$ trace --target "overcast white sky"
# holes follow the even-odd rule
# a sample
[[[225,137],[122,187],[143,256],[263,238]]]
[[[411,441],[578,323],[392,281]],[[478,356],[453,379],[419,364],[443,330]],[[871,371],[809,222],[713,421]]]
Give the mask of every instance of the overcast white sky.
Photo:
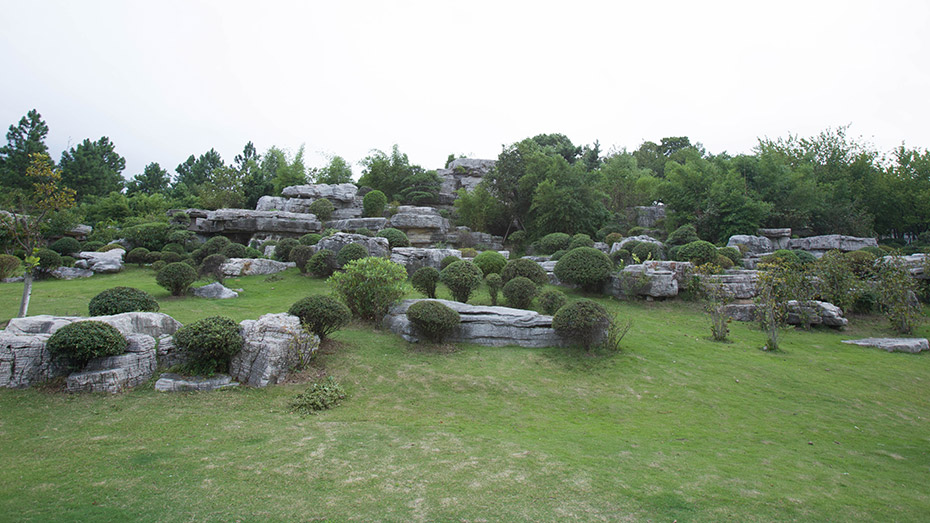
[[[0,0],[0,124],[3,130],[36,107],[50,127],[48,144],[53,157],[85,138],[108,136],[127,160],[127,179],[155,160],[170,171],[191,154],[199,155],[213,147],[229,162],[250,139],[261,152],[273,144],[293,151],[305,143],[310,165],[323,165],[327,154],[338,154],[355,164],[374,148],[388,150],[396,142],[412,161],[427,168],[442,168],[448,153],[495,159],[502,146],[539,133],[562,132],[579,145],[599,140],[604,151],[613,146],[634,149],[643,141],[685,134],[712,152],[749,153],[759,137],[811,136],[828,127],[852,124],[850,135],[863,137],[885,152],[900,144],[930,148],[930,3],[924,1],[634,2],[382,1],[378,2],[172,1],[44,1]]]

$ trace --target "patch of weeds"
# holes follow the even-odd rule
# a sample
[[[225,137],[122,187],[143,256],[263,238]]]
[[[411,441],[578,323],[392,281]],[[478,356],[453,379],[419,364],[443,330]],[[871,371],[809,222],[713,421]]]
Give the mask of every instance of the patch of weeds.
[[[275,273],[266,277],[263,281],[266,282],[275,282],[283,280],[285,278],[279,273]]]
[[[347,396],[343,388],[331,376],[320,382],[316,382],[310,385],[304,392],[297,395],[289,404],[289,409],[293,412],[302,415],[312,415],[322,410],[327,410],[336,406],[340,401]]]

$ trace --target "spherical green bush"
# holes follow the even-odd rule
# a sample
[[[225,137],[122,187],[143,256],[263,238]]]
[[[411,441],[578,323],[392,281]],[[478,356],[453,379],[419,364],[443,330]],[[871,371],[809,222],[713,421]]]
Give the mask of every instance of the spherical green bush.
[[[242,244],[238,243],[231,243],[225,247],[221,254],[222,254],[227,258],[247,258],[247,251],[248,247]]]
[[[369,256],[369,253],[366,247],[358,243],[351,243],[344,246],[337,252],[337,262],[338,266],[342,267],[354,260],[364,258]]]
[[[152,251],[147,254],[144,258],[144,262],[151,263],[158,261],[162,259],[162,253],[159,251]],[[140,266],[141,268],[141,263]]]
[[[255,248],[251,247],[246,247],[246,256],[244,257],[251,259],[262,258],[263,256],[262,252]]]
[[[180,255],[185,255],[186,251],[183,245],[179,243],[168,243],[163,247],[162,252],[173,252]]]
[[[406,293],[406,271],[403,266],[381,257],[366,257],[351,261],[344,267],[344,272],[333,274],[328,281],[347,306],[358,316],[366,320],[380,320],[386,313],[390,306]]]
[[[365,227],[361,227],[363,228],[358,228],[354,230],[355,235],[356,234],[365,236],[370,237],[374,236],[374,233],[369,229]]]
[[[457,262],[462,260],[462,258],[452,255],[450,255],[443,258],[440,263],[440,270],[444,269],[453,263]]]
[[[474,248],[468,247],[459,249],[463,258],[470,258],[468,259],[474,258],[478,255],[478,251]]]
[[[300,244],[292,249],[289,255],[289,260],[295,263],[301,273],[307,273],[307,266],[310,259],[314,254],[314,250],[312,246]]]
[[[460,317],[459,313],[447,306],[437,301],[424,300],[411,304],[407,311],[406,315],[418,333],[433,343],[440,343],[460,324]]]
[[[232,242],[224,236],[215,236],[211,238],[192,254],[198,266],[208,256],[215,254],[221,254]]]
[[[492,273],[485,276],[485,281],[488,288],[489,295],[492,305],[495,306],[498,304],[498,295],[503,284],[500,274]]]
[[[158,253],[158,260],[152,260],[152,264],[158,261],[163,261],[166,263],[173,263],[182,261],[184,258],[183,256],[175,252],[169,251]],[[150,254],[155,254],[154,252]]]
[[[428,298],[436,299],[436,287],[440,277],[439,271],[433,267],[424,266],[416,270],[411,277],[411,283],[415,290],[421,293]]]
[[[725,256],[731,260],[734,265],[739,265],[742,260],[742,255],[738,249],[733,247],[722,247],[717,249],[718,254]]]
[[[549,256],[549,261],[557,261],[561,259],[561,257],[565,255],[568,251],[564,250],[559,250]]]
[[[225,276],[222,271],[222,265],[226,263],[227,259],[223,254],[213,254],[205,258],[198,269],[199,276],[209,276],[215,278],[217,281],[222,282]]]
[[[277,242],[275,247],[274,256],[276,260],[284,262],[289,261],[290,251],[300,243],[295,238],[286,238]]]
[[[50,249],[43,248],[38,250],[37,255],[39,257],[38,272],[43,273],[49,273],[61,266],[61,256],[56,252]]]
[[[372,190],[363,197],[363,212],[365,217],[380,217],[383,215],[385,207],[387,203],[387,198],[383,192],[379,190]]]
[[[503,287],[502,292],[510,307],[522,309],[529,309],[532,302],[538,292],[538,288],[530,279],[521,276],[517,276],[508,281]]]
[[[97,316],[110,315],[136,311],[149,312],[157,312],[159,308],[157,301],[147,292],[130,287],[118,286],[106,290],[98,294],[91,299],[88,306],[90,316]]]
[[[734,265],[732,260],[728,257],[719,253],[714,263],[722,269],[726,270],[732,268]]]
[[[82,252],[94,252],[104,246],[104,243],[99,241],[88,241],[83,243],[81,249]]]
[[[602,338],[609,321],[609,316],[606,310],[599,304],[591,300],[581,299],[560,308],[553,317],[552,325],[554,330],[560,335],[577,342],[587,349]]]
[[[640,242],[630,253],[635,256],[642,262],[649,260],[663,260],[663,250],[661,245],[649,242]]]
[[[632,253],[625,249],[619,249],[613,252],[610,256],[613,262],[616,264],[629,265],[632,261]]]
[[[686,224],[679,227],[668,236],[667,241],[668,245],[685,245],[700,240],[694,225],[690,224]]]
[[[81,245],[76,239],[69,237],[63,237],[50,245],[50,248],[61,255],[70,255],[81,251]]]
[[[579,247],[568,252],[556,263],[554,272],[560,281],[581,286],[584,290],[593,291],[600,289],[607,280],[614,266],[610,258],[602,252],[591,247]]]
[[[156,261],[151,264],[151,269],[156,273],[166,266],[168,263],[164,260],[160,260]]]
[[[408,236],[401,230],[394,228],[385,228],[378,232],[377,236],[386,238],[389,242],[390,248],[401,247],[406,247],[410,246]]]
[[[151,253],[148,248],[142,247],[138,247],[133,249],[126,254],[126,262],[138,264],[139,267],[148,262],[149,262],[149,257]]]
[[[331,217],[335,209],[333,203],[325,198],[320,198],[311,203],[308,208],[308,212],[315,215],[321,221],[328,221]]]
[[[528,278],[538,286],[544,285],[548,283],[548,277],[545,270],[537,263],[527,258],[519,258],[508,261],[501,273],[502,282],[505,283],[516,277],[520,276]]]
[[[464,260],[459,260],[449,265],[440,272],[440,279],[449,289],[452,293],[455,300],[466,304],[470,296],[480,285],[483,280],[483,274],[480,268],[470,261]]]
[[[20,271],[22,264],[22,260],[15,256],[7,254],[0,254],[0,279],[8,278]]]
[[[681,261],[688,261],[697,266],[716,262],[718,254],[715,246],[709,242],[698,240],[683,245],[677,252],[677,258]]]
[[[539,253],[544,255],[553,253],[559,250],[563,250],[567,249],[572,238],[567,233],[552,233],[540,238],[536,244]]]
[[[326,338],[332,333],[340,329],[349,323],[352,314],[351,310],[335,298],[329,295],[312,295],[299,300],[290,307],[288,313],[295,316],[322,340]]]
[[[191,285],[197,278],[197,273],[192,266],[187,263],[182,262],[172,263],[167,265],[156,273],[156,283],[167,290],[174,296],[180,296],[185,294]]]
[[[80,321],[65,325],[52,334],[46,344],[46,348],[54,358],[67,361],[72,365],[78,368],[84,367],[91,359],[122,354],[128,346],[128,342],[117,329],[110,325],[99,321]]]
[[[543,313],[549,315],[555,314],[567,301],[566,295],[561,291],[553,289],[549,289],[542,292],[538,297],[539,303]]]
[[[219,316],[215,316],[202,319],[180,328],[174,335],[175,344],[186,353],[189,359],[185,364],[185,370],[192,374],[210,374],[227,371],[231,357],[241,351],[244,341],[240,333],[239,325],[230,318]]]
[[[608,246],[612,246],[612,245],[621,241],[625,238],[621,233],[617,232],[612,232],[606,236],[604,241]]]
[[[332,250],[328,249],[321,249],[311,256],[305,266],[305,271],[316,277],[322,278],[331,276],[334,272],[336,268],[336,257]]]
[[[526,232],[522,230],[520,230],[513,232],[507,236],[507,243],[517,250],[522,248],[526,240]]]
[[[571,240],[568,246],[565,250],[570,251],[575,249],[579,247],[594,247],[594,240],[590,238],[587,234],[583,234],[579,233],[574,235]]]
[[[796,265],[799,261],[797,254],[791,250],[783,249],[779,249],[768,255],[761,258],[761,262],[764,264],[781,265]]]
[[[62,256],[61,259],[61,265],[65,267],[73,267],[75,261],[76,261],[74,257],[68,256]]]
[[[816,262],[818,260],[814,255],[807,251],[799,250],[793,250],[797,257],[799,265],[805,265]],[[852,252],[858,252],[857,250]]]
[[[488,250],[482,252],[474,257],[473,261],[482,271],[485,276],[492,273],[500,273],[506,265],[507,261],[505,257],[497,251]]]
[[[322,239],[322,235],[315,233],[310,233],[302,236],[298,240],[301,245],[305,245],[310,246],[315,245]]]

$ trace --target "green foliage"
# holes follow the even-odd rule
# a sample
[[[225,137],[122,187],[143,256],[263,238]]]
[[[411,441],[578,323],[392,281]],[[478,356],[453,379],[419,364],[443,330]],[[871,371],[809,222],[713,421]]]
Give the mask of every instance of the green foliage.
[[[62,172],[62,182],[65,186],[75,189],[77,193],[76,198],[80,202],[88,196],[104,196],[121,190],[124,180],[121,173],[125,167],[125,159],[115,152],[115,145],[105,136],[96,141],[88,139],[62,153],[59,165]]]
[[[779,249],[766,256],[762,257],[761,262],[765,264],[773,264],[782,265],[786,264],[791,265],[796,265],[800,262],[797,255],[794,251],[783,249]]]
[[[610,254],[612,261],[616,264],[621,265],[628,265],[633,261],[632,257],[632,253],[626,249],[619,249]]]
[[[96,250],[99,252],[108,252],[112,250],[120,249],[124,249],[126,248],[122,245],[118,243],[111,243],[103,246]]]
[[[542,286],[548,283],[548,277],[545,270],[538,264],[530,259],[523,258],[519,258],[508,261],[501,273],[502,282],[505,283],[516,277],[520,276],[528,278],[538,286]]]
[[[81,251],[97,251],[106,244],[100,241],[86,241],[82,246]]]
[[[390,306],[405,294],[406,271],[404,267],[387,259],[378,257],[367,257],[351,261],[344,267],[344,272],[333,274],[328,281],[335,291],[355,315],[365,320],[376,321],[381,319],[386,313]]]
[[[306,325],[310,331],[318,336],[322,340],[348,324],[352,313],[345,305],[330,295],[317,294],[306,297],[298,301],[291,306],[288,313],[300,318],[301,323]]]
[[[589,291],[596,291],[603,287],[613,269],[614,265],[610,258],[602,252],[591,247],[579,247],[570,251],[560,258],[556,264],[554,272],[560,281],[578,285]]]
[[[414,289],[428,298],[436,299],[436,287],[440,278],[440,274],[438,270],[432,267],[425,266],[416,270],[411,277],[411,283]]]
[[[492,273],[500,273],[506,265],[507,261],[505,257],[497,251],[488,250],[482,252],[474,257],[473,261],[482,271],[485,276]]]
[[[503,284],[500,274],[492,273],[486,276],[485,279],[492,305],[495,306],[498,304],[498,294]]]
[[[184,246],[178,243],[168,243],[162,248],[162,252],[172,252],[183,256],[186,252]]]
[[[594,248],[594,240],[588,235],[579,233],[572,236],[571,240],[566,250],[570,251],[580,247],[585,247]]]
[[[733,265],[739,265],[742,260],[742,255],[740,251],[736,248],[732,247],[722,247],[717,249],[717,253],[730,259]]]
[[[553,253],[549,256],[549,261],[558,261],[569,251],[565,250],[560,250]]]
[[[0,279],[8,278],[22,269],[22,260],[15,256],[7,254],[0,254]]]
[[[242,244],[232,242],[224,248],[221,254],[227,258],[247,258],[247,247]]]
[[[80,321],[68,324],[55,331],[46,343],[46,348],[53,357],[67,362],[77,368],[83,368],[91,359],[122,354],[128,346],[128,342],[117,329],[110,325],[99,321]]]
[[[461,261],[461,257],[450,255],[443,258],[440,263],[440,270],[444,269],[451,264],[456,262]]]
[[[476,265],[470,261],[464,260],[459,260],[450,264],[441,271],[440,276],[440,280],[448,287],[456,301],[466,303],[473,292],[481,285],[483,278],[482,270]]]
[[[389,242],[390,249],[397,247],[406,247],[410,246],[408,236],[401,230],[394,228],[385,228],[378,232],[377,236],[386,238]]]
[[[339,383],[335,381],[333,377],[329,376],[322,382],[315,382],[308,387],[305,391],[297,395],[289,404],[289,408],[292,412],[303,415],[311,415],[322,410],[327,410],[337,406],[340,401],[346,398],[347,395]]]
[[[369,253],[366,247],[358,243],[353,242],[342,247],[337,254],[337,265],[342,267],[352,261],[367,257]]]
[[[277,242],[275,247],[274,256],[276,260],[285,262],[289,260],[291,250],[300,243],[294,238],[286,238]]]
[[[580,344],[587,350],[604,337],[604,332],[608,325],[610,318],[603,306],[591,300],[581,299],[560,308],[553,317],[552,325],[554,330],[560,335]]]
[[[365,217],[379,217],[383,216],[385,207],[387,204],[387,198],[384,192],[376,189],[366,194],[363,198],[363,213]]]
[[[539,303],[543,313],[549,315],[555,314],[561,307],[565,305],[567,301],[567,297],[562,291],[554,289],[549,289],[542,292],[539,296]]]
[[[315,253],[312,246],[300,244],[294,247],[290,252],[289,257],[289,261],[294,262],[301,273],[306,273],[308,270],[308,263]]]
[[[365,236],[370,237],[374,236],[374,234],[370,229],[363,227],[355,229],[354,233],[356,234]]]
[[[846,259],[848,268],[857,277],[861,279],[871,277],[874,272],[877,259],[877,256],[867,251],[860,250],[843,253],[843,255]]]
[[[460,314],[442,303],[435,301],[426,300],[412,303],[405,314],[414,327],[417,333],[434,343],[441,343],[460,323]]]
[[[881,308],[894,331],[901,334],[911,334],[923,319],[922,308],[916,297],[917,285],[915,279],[911,277],[907,263],[897,256],[893,256],[889,259],[883,259],[878,265],[876,269],[878,297]]]
[[[192,257],[198,265],[207,257],[214,254],[221,254],[232,242],[224,236],[214,236],[204,243],[202,246],[192,253]]]
[[[48,125],[43,121],[41,115],[33,108],[23,117],[19,121],[17,125],[11,125],[6,135],[8,144],[0,148],[0,186],[25,190],[31,189],[31,180],[25,176],[33,154],[42,154],[47,156],[48,149],[44,142],[49,131]]]
[[[469,247],[459,249],[463,258],[475,258],[479,252],[475,248]]]
[[[816,263],[817,259],[814,255],[809,252],[802,250],[793,250],[792,252],[797,256],[798,262],[801,266]]]
[[[733,261],[728,257],[721,254],[718,254],[715,261],[713,263],[718,266],[723,270],[731,269],[734,265]]]
[[[118,286],[106,290],[98,294],[91,299],[88,306],[90,316],[97,316],[110,315],[136,311],[155,312],[159,311],[159,303],[147,292],[134,288],[122,286]]]
[[[694,225],[689,223],[679,227],[668,236],[667,240],[667,244],[672,245],[686,245],[700,240]]]
[[[56,269],[61,266],[61,256],[56,252],[50,249],[38,249],[37,255],[39,259],[37,269],[39,272],[48,273]]]
[[[678,260],[690,262],[697,266],[716,262],[718,255],[717,248],[711,243],[701,240],[697,240],[684,245],[678,250],[677,255]]]
[[[181,296],[187,293],[190,286],[197,278],[197,273],[191,265],[183,262],[170,263],[156,273],[156,283],[167,290],[174,296]]]
[[[328,221],[331,217],[335,209],[335,208],[332,202],[325,198],[319,198],[310,204],[308,208],[308,212],[317,216],[320,221]]]
[[[150,267],[156,273],[162,269],[167,265],[167,262],[163,260],[160,260],[153,262]]]
[[[572,238],[569,234],[557,232],[548,234],[537,241],[535,245],[537,251],[541,254],[546,255],[551,254],[557,251],[567,249],[572,239]]]
[[[617,232],[612,232],[605,236],[604,241],[608,246],[612,246],[615,243],[621,242],[624,238],[623,234]]]
[[[328,249],[319,249],[308,261],[305,266],[305,270],[315,277],[322,278],[326,278],[333,274],[337,266],[336,257],[332,250]]]
[[[522,309],[529,309],[533,300],[536,296],[538,292],[538,288],[535,283],[525,277],[518,276],[509,280],[503,287],[502,292],[510,307]]]
[[[524,247],[524,243],[526,240],[526,232],[522,230],[511,232],[507,239],[508,244],[512,246],[516,250],[520,250]]]
[[[426,171],[422,167],[410,164],[407,155],[401,153],[395,144],[390,155],[375,149],[369,156],[362,160],[364,167],[362,175],[358,182],[358,186],[366,186],[382,192],[386,196],[404,203],[418,205],[432,203],[437,199],[441,181],[435,171]],[[373,217],[381,214],[372,214]]]
[[[310,233],[304,235],[299,238],[298,242],[302,245],[312,246],[317,244],[322,238],[322,235],[315,233]]]
[[[81,251],[80,242],[73,238],[69,237],[64,237],[51,244],[49,248],[55,251],[61,255],[70,255]]]
[[[150,250],[144,247],[137,247],[126,254],[126,262],[138,264],[139,267],[148,262],[149,262]]]
[[[495,198],[487,188],[486,183],[479,183],[471,192],[463,188],[457,191],[457,197],[454,203],[456,220],[457,224],[469,227],[473,231],[489,232],[495,234],[503,234],[506,230],[508,224],[505,205]]]
[[[227,372],[231,357],[241,351],[244,341],[240,333],[239,326],[236,322],[229,318],[220,316],[211,316],[182,327],[174,334],[174,340],[177,346],[184,351],[188,358],[184,365],[185,371],[194,374],[210,375],[219,372]]]
[[[606,239],[611,235],[621,235],[625,232],[625,228],[617,223],[611,223],[601,228],[596,232],[595,237],[597,241],[601,241],[609,244],[612,244]]]
[[[222,284],[225,276],[221,269],[223,264],[226,263],[227,259],[223,254],[212,254],[207,256],[200,265],[198,271],[199,276],[210,276]]]
[[[639,242],[631,251],[631,255],[636,258],[641,262],[649,260],[660,260],[664,259],[662,246],[658,244],[650,242]],[[626,248],[629,248],[628,243]]]
[[[151,253],[151,258],[150,259],[152,263],[159,261],[164,261],[167,263],[171,263],[178,262],[182,261],[185,257],[175,252],[167,251],[166,252],[156,253]]]
[[[353,176],[351,166],[341,157],[337,155],[332,157],[329,164],[321,169],[317,174],[315,179],[315,183],[320,184],[338,184],[351,183]]]

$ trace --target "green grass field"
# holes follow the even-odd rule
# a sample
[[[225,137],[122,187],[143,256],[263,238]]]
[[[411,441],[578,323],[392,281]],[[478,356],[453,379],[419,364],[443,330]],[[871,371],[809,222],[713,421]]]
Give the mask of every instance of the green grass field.
[[[0,521],[311,521],[315,520],[412,521],[614,520],[651,521],[925,521],[930,513],[930,393],[929,357],[894,354],[839,343],[844,338],[889,334],[881,318],[854,318],[847,332],[786,330],[781,353],[762,353],[763,334],[743,324],[732,324],[732,344],[709,341],[709,323],[696,305],[682,302],[629,303],[600,298],[604,305],[635,322],[621,353],[592,355],[573,349],[490,348],[463,344],[452,353],[434,353],[361,323],[333,335],[338,342],[313,362],[317,371],[335,376],[350,394],[336,409],[305,418],[288,412],[286,403],[306,385],[177,394],[155,393],[151,384],[121,395],[70,395],[45,388],[0,391]],[[30,314],[86,314],[86,302],[101,289],[125,284],[153,292],[166,312],[183,322],[218,313],[240,320],[283,311],[305,294],[327,292],[326,284],[288,271],[278,282],[255,277],[227,280],[227,287],[245,289],[238,300],[173,299],[155,285],[151,271],[132,268],[120,274],[69,282],[37,282]],[[0,285],[0,320],[16,314],[22,285]],[[487,303],[486,293],[472,302]]]

